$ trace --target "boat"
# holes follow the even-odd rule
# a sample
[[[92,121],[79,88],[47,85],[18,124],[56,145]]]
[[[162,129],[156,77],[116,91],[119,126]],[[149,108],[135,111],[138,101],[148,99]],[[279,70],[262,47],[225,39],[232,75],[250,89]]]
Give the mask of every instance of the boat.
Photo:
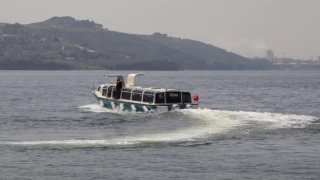
[[[144,112],[150,113],[153,112],[157,113],[161,113],[173,110],[184,109],[194,109],[198,108],[198,95],[194,94],[192,97],[190,92],[182,90],[176,89],[171,89],[151,87],[144,87],[135,85],[135,80],[137,76],[145,75],[147,73],[132,73],[127,76],[127,81],[128,82],[124,83],[124,79],[122,75],[104,75],[110,77],[116,77],[120,79],[123,83],[119,98],[116,97],[116,83],[101,84],[97,89],[91,91],[95,97],[99,102],[101,106],[110,109],[118,109],[123,111]]]

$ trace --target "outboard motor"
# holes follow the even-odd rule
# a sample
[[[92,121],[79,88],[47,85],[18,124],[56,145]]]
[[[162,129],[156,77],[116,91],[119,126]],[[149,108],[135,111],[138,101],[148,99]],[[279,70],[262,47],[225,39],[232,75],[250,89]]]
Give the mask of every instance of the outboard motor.
[[[194,102],[198,102],[199,100],[199,96],[196,94],[195,93],[192,97]]]

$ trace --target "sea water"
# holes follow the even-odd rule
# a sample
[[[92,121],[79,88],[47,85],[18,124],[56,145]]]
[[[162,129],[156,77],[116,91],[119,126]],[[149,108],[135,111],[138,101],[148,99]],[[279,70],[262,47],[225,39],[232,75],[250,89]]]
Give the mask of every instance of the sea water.
[[[199,109],[173,111],[160,114],[154,114],[127,112],[102,108],[91,93],[92,86],[115,81],[102,75],[112,73],[127,75],[131,72],[93,71],[0,71],[0,179],[204,179],[320,179],[320,173],[320,89],[320,71],[314,71],[151,71],[145,76],[137,77],[136,83],[140,85],[158,87],[184,89],[200,95]]]

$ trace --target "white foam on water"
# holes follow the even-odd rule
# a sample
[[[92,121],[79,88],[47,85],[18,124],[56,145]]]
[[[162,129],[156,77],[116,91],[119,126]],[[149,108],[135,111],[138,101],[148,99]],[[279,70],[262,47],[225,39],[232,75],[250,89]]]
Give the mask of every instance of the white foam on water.
[[[88,104],[90,105],[86,105],[78,107],[78,108],[88,112],[104,113],[106,112],[109,113],[124,113],[126,112],[119,109],[110,109],[100,106],[102,105],[96,104]]]
[[[258,112],[236,111],[230,111],[216,110],[212,110],[213,115],[214,114],[224,114],[225,117],[229,119],[233,119],[239,121],[241,125],[242,124],[249,124],[253,122],[263,125],[266,129],[285,128],[301,128],[305,127],[314,121],[318,119],[317,117],[303,115],[287,114],[276,113],[262,112]]]
[[[128,137],[119,137],[111,139],[101,140],[74,140],[32,141],[10,142],[0,142],[0,145],[23,146],[56,146],[87,147],[96,147],[119,146],[137,145],[141,144],[152,143],[180,142],[195,141],[200,138],[212,137],[216,134],[223,134],[244,126],[250,124],[261,124],[265,129],[288,128],[304,127],[316,120],[316,117],[300,115],[291,115],[275,113],[259,112],[233,111],[229,111],[205,109],[190,109],[177,111],[190,120],[190,118],[198,122],[195,126],[178,129],[168,132],[149,134],[141,134]],[[98,112],[107,112],[111,111],[96,105],[89,105],[81,107],[84,109],[89,109]]]
[[[64,140],[42,141],[31,141],[9,142],[0,142],[0,145],[23,146],[60,146],[67,147],[65,146],[78,147],[97,147],[120,146],[135,145],[151,143],[158,143],[190,141],[194,141],[198,138],[207,136],[208,135],[216,133],[220,133],[235,126],[237,121],[230,121],[230,119],[222,118],[224,114],[218,115],[209,114],[211,110],[201,110],[209,113],[196,113],[192,110],[181,110],[182,114],[181,115],[185,114],[187,118],[193,118],[200,121],[196,126],[178,129],[171,132],[148,134],[140,134],[135,136],[125,137],[120,137],[112,139],[102,140]],[[90,108],[96,112],[100,112],[102,111],[99,107],[91,105],[83,106],[83,108]],[[197,110],[194,111],[197,112]]]
[[[92,112],[98,112],[96,113],[105,112],[112,112],[113,110],[105,108],[98,104],[90,104],[88,105],[80,106],[77,108],[81,109],[85,111]]]
[[[100,147],[109,146],[124,145],[128,145],[131,143],[124,141],[126,140],[121,141],[117,140],[53,140],[51,141],[30,141],[10,142],[0,142],[0,145],[19,146],[37,146],[62,147]]]

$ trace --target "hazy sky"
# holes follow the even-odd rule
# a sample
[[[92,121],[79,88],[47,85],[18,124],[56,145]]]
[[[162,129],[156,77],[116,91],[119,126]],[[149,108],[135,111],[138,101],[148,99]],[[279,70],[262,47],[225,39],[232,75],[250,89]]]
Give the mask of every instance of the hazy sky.
[[[215,45],[248,57],[265,55],[265,51],[269,48],[273,50],[276,56],[280,57],[284,56],[298,58],[307,58],[320,56],[320,0],[89,0],[0,0],[0,22],[4,22],[13,23],[18,22],[22,24],[42,21],[50,18],[53,16],[71,16],[77,19],[89,19],[102,24],[108,29],[124,32],[142,34],[151,34],[155,32],[167,33],[170,36],[194,39]]]

